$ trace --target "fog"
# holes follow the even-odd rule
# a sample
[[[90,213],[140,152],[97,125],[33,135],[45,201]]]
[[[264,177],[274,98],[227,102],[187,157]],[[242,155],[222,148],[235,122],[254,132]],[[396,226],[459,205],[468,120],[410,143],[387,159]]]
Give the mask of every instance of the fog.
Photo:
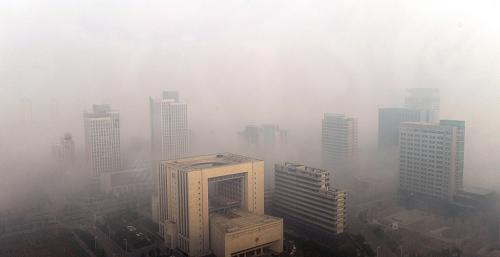
[[[325,112],[342,113],[359,119],[359,144],[366,162],[372,161],[376,149],[378,108],[402,106],[406,88],[419,87],[439,88],[441,97],[441,118],[466,120],[465,182],[496,189],[500,183],[500,139],[497,132],[500,122],[500,30],[499,3],[495,1],[420,1],[398,0],[366,1],[242,1],[136,1],[18,0],[0,2],[0,188],[3,201],[10,201],[25,182],[24,176],[42,171],[50,156],[50,147],[65,132],[72,132],[79,156],[84,152],[82,113],[96,103],[109,103],[121,114],[121,136],[123,156],[146,156],[149,148],[149,97],[160,97],[161,90],[176,90],[188,105],[189,117],[196,153],[238,151],[237,134],[246,124],[274,123],[289,130],[291,160],[315,164],[320,153],[321,119]],[[377,170],[362,170],[368,174]]]

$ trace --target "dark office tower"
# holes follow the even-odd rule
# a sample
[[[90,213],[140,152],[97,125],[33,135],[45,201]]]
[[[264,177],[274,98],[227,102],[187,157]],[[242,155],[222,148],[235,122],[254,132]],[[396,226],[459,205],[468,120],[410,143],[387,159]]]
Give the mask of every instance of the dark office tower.
[[[440,101],[439,90],[434,88],[412,88],[407,90],[405,101],[405,108],[412,109],[420,111],[420,121],[428,123],[437,123],[440,118]]]
[[[379,111],[378,136],[378,146],[380,150],[390,150],[392,149],[397,151],[399,142],[399,127],[401,122],[416,122],[420,121],[420,111],[406,108],[380,108]]]
[[[152,157],[154,161],[173,159],[183,157],[189,152],[189,134],[187,116],[187,104],[179,101],[179,96],[177,92],[169,91],[164,91],[161,99],[156,99],[150,98],[151,132],[151,143]]]
[[[249,153],[257,154],[259,155],[283,150],[286,145],[288,140],[287,138],[288,134],[287,130],[280,129],[279,125],[271,124],[263,124],[261,127],[253,125],[247,125],[239,134],[244,141],[246,149]]]

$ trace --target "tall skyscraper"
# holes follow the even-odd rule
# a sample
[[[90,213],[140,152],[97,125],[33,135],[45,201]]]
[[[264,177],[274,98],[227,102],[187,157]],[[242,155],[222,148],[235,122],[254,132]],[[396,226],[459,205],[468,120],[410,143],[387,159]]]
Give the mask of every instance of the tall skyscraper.
[[[347,193],[342,190],[338,190],[330,187],[330,174],[328,171],[297,164],[286,163],[282,165],[278,164],[275,166],[276,186],[273,198],[273,208],[276,213],[291,221],[304,227],[327,233],[336,234],[344,232],[346,228],[346,211]]]
[[[415,194],[445,200],[451,200],[456,191],[461,189],[463,178],[463,169],[464,121],[451,121],[447,120],[438,124],[407,122],[401,123],[400,130],[400,163],[399,167],[400,173],[400,191],[404,194]]]
[[[105,104],[101,105],[93,105],[93,108],[92,112],[84,112],[84,120],[85,142],[87,159],[91,168],[93,177],[98,177],[103,172],[119,169],[121,165],[120,154],[120,123],[119,112],[111,109],[110,105]]]
[[[401,122],[420,122],[420,111],[406,108],[379,108],[378,125],[378,146],[380,150],[389,150],[393,149],[396,151],[398,150],[399,142],[399,127]]]
[[[160,162],[156,178],[159,191],[158,203],[159,231],[167,246],[178,249],[188,256],[204,256],[212,253],[220,257],[243,256],[270,253],[280,253],[283,248],[283,226],[282,219],[264,215],[264,162],[247,157],[226,153],[170,160]]]
[[[347,117],[342,114],[330,114],[326,113],[322,122],[322,154],[323,164],[327,167],[332,168],[334,167],[338,170],[342,170],[349,167],[350,169],[356,158],[358,149],[358,132],[357,119],[355,118]]]
[[[411,88],[407,90],[405,100],[405,107],[416,110],[420,110],[420,121],[428,123],[437,123],[440,118],[440,101],[439,90],[434,88]]]
[[[153,159],[154,161],[173,159],[183,157],[189,153],[189,134],[187,116],[187,104],[179,101],[179,96],[177,92],[168,91],[164,91],[161,99],[156,99],[150,98],[151,122],[151,144]]]

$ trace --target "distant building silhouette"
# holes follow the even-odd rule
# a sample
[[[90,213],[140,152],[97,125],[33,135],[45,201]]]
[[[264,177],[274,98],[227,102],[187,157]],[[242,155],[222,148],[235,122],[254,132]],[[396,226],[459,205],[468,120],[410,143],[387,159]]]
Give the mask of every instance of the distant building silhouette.
[[[58,144],[53,145],[53,155],[57,163],[58,169],[65,171],[73,165],[75,164],[75,158],[76,160],[75,151],[75,144],[70,133],[66,133],[60,140]]]
[[[393,108],[379,108],[378,127],[378,149],[392,155],[394,161],[397,155],[399,140],[399,128],[401,122],[412,122],[435,123],[439,122],[440,103],[439,90],[432,88],[411,88],[406,90],[403,109],[399,107]]]
[[[439,122],[440,116],[440,101],[439,90],[434,88],[411,88],[406,90],[405,105],[406,108],[420,111],[420,121],[428,123],[435,123]]]
[[[281,128],[276,124],[264,124],[260,126],[247,125],[239,134],[243,142],[243,146],[242,149],[244,153],[258,158],[264,160],[265,164],[265,171],[266,191],[271,191],[274,186],[274,164],[278,162],[282,162],[289,151],[288,146],[288,131]]]
[[[262,126],[248,125],[239,134],[244,141],[245,146],[247,153],[255,154],[264,159],[264,155],[277,153],[283,150],[286,146],[288,142],[288,131],[280,128],[279,125],[273,124],[263,124]]]
[[[421,112],[417,110],[405,108],[380,108],[378,115],[378,144],[379,150],[391,150],[393,149],[397,151],[399,144],[399,127],[401,122],[419,122]]]

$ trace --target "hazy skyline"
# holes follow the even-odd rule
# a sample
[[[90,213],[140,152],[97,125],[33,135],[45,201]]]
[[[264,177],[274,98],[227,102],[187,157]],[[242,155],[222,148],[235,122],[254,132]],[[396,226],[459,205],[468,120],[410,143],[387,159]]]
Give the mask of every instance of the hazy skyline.
[[[496,1],[290,1],[235,1],[197,2],[175,1],[20,1],[0,1],[0,129],[0,149],[2,169],[10,169],[19,157],[32,158],[48,153],[50,146],[66,131],[73,133],[78,149],[83,149],[83,128],[82,113],[94,103],[110,103],[121,114],[123,150],[130,146],[132,141],[149,140],[149,96],[158,97],[162,90],[178,90],[183,101],[189,103],[189,122],[199,144],[209,149],[231,149],[238,130],[248,123],[276,123],[289,130],[292,142],[308,143],[302,151],[314,155],[320,148],[321,118],[325,112],[340,113],[359,118],[359,147],[366,149],[374,148],[376,143],[378,107],[402,107],[405,89],[413,87],[433,87],[441,90],[441,118],[466,120],[465,181],[479,181],[491,187],[500,181],[500,137],[496,136],[500,125],[500,19],[497,14],[500,7]],[[21,125],[23,98],[32,101],[34,125],[30,128]],[[56,104],[59,121],[56,130],[51,124],[50,112]]]

